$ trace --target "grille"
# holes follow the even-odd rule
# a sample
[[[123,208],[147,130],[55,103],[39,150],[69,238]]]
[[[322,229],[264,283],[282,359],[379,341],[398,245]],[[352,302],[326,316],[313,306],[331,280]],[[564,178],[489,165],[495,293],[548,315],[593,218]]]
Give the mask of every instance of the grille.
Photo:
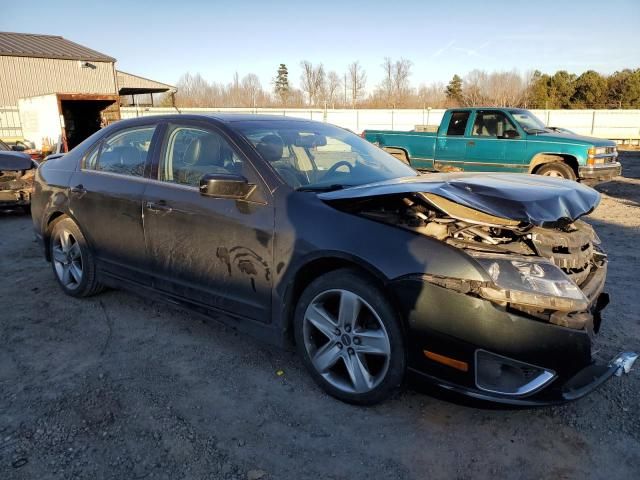
[[[595,233],[590,225],[581,221],[573,223],[571,231],[565,231],[538,229],[532,233],[532,240],[538,254],[550,260],[572,278],[577,285],[581,285],[590,274],[594,250]]]

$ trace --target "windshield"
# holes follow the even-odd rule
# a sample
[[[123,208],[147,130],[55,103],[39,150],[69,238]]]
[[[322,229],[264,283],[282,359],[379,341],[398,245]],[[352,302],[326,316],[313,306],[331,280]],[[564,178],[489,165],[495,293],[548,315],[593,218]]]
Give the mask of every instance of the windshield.
[[[511,111],[511,115],[516,121],[527,133],[542,132],[546,132],[547,130],[545,124],[534,115],[530,112],[525,110],[521,110],[517,111]]]
[[[292,187],[299,190],[326,191],[403,177],[416,176],[417,172],[399,160],[351,132],[329,124],[287,120],[254,120],[256,121],[234,122],[233,127],[252,143],[263,159],[271,164],[285,182]]]

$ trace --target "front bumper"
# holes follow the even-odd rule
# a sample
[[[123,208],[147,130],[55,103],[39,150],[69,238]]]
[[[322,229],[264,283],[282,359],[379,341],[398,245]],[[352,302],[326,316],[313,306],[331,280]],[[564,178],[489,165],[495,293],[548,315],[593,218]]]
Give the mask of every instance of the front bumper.
[[[558,404],[579,398],[594,390],[612,376],[619,369],[613,365],[615,360],[598,364],[592,357],[592,340],[596,335],[600,321],[600,311],[608,304],[606,293],[601,293],[605,278],[597,275],[590,280],[591,320],[581,328],[572,328],[542,320],[508,307],[501,307],[479,297],[454,291],[413,277],[406,277],[392,282],[391,289],[408,325],[410,342],[408,363],[410,371],[444,388],[476,398],[500,403],[524,406]],[[481,350],[554,372],[555,376],[539,388],[521,395],[505,394],[480,388],[477,379],[476,353]],[[439,355],[455,359],[457,367],[434,360]]]
[[[494,394],[478,389],[455,384],[414,369],[410,369],[415,375],[448,390],[480,400],[503,404],[522,406],[538,406],[555,405],[579,399],[594,391],[608,380],[615,375],[619,376],[628,372],[639,355],[632,352],[624,352],[619,354],[606,364],[592,364],[581,370],[563,384],[557,385],[552,389],[546,392],[523,397],[503,396]]]
[[[596,183],[609,181],[616,177],[621,175],[622,167],[618,161],[614,162],[589,166],[579,166],[579,178],[589,183]]]

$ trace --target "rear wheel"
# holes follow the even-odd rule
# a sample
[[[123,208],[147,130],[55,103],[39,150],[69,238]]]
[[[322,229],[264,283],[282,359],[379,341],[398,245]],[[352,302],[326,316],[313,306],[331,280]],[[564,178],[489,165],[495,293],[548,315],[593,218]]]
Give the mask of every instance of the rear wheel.
[[[403,381],[406,363],[404,341],[398,317],[380,289],[366,277],[353,270],[341,269],[324,275],[312,282],[303,293],[296,308],[295,317],[295,331],[297,350],[315,381],[329,394],[346,402],[365,405],[381,402],[397,390]]]
[[[553,177],[562,178],[570,180],[576,180],[576,175],[573,169],[568,165],[559,161],[555,161],[542,165],[536,172],[536,174]]]
[[[51,232],[50,242],[50,252],[52,268],[56,279],[66,294],[77,297],[85,297],[98,293],[102,288],[96,277],[95,259],[87,244],[86,240],[79,228],[71,218],[65,218],[55,223]]]

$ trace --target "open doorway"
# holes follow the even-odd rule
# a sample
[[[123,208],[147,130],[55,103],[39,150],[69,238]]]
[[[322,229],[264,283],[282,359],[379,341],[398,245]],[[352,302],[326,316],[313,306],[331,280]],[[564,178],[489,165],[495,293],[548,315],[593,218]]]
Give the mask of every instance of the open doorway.
[[[111,123],[120,119],[120,114],[117,96],[73,95],[58,95],[59,109],[64,120],[63,139],[65,151],[69,151],[101,128]]]

